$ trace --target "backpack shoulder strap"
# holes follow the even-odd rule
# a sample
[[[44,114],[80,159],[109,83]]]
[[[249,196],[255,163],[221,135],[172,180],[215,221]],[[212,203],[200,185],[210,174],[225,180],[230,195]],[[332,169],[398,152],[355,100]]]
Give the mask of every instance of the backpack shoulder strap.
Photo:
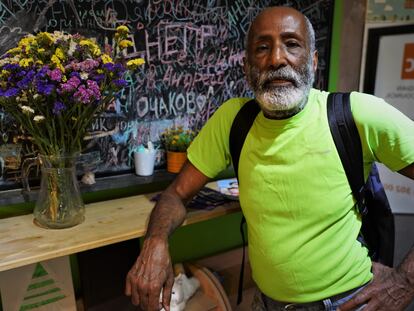
[[[332,93],[328,95],[327,112],[330,129],[332,135],[343,166],[349,183],[361,213],[363,214],[367,211],[361,209],[363,205],[364,196],[363,189],[365,183],[364,178],[363,161],[362,148],[359,134],[353,118],[350,103],[350,93]]]
[[[251,127],[256,117],[260,110],[260,108],[256,101],[253,99],[244,104],[238,112],[232,124],[230,132],[229,141],[230,152],[236,177],[238,178],[238,167],[240,155],[244,142]]]
[[[256,117],[260,110],[260,108],[256,101],[253,99],[244,104],[238,112],[232,124],[229,137],[229,147],[232,159],[234,171],[238,180],[238,168],[240,155],[244,142],[251,127]],[[239,278],[237,301],[237,305],[241,304],[242,298],[244,273],[245,259],[245,250],[246,242],[244,230],[245,219],[243,215],[240,224],[240,229],[242,240],[242,259]]]

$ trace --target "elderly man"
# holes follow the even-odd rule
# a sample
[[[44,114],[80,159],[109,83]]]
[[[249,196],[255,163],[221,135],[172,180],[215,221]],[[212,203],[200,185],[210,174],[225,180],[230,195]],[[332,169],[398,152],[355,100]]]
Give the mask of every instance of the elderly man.
[[[262,11],[253,22],[248,32],[244,70],[261,110],[254,122],[246,139],[239,162],[240,202],[248,224],[249,254],[253,277],[260,291],[254,302],[253,310],[378,310],[403,310],[414,296],[414,252],[412,251],[398,268],[393,269],[371,262],[366,250],[357,239],[361,224],[355,209],[351,190],[330,133],[326,115],[327,93],[311,88],[318,61],[313,28],[308,19],[296,10],[286,7],[271,7]],[[230,165],[229,140],[230,127],[237,112],[250,99],[234,98],[223,104],[206,124],[188,151],[189,160],[175,180],[163,193],[151,215],[147,233],[141,253],[127,277],[126,294],[132,296],[132,302],[147,310],[159,310],[159,296],[162,289],[162,305],[168,310],[173,280],[173,273],[168,248],[168,237],[183,221],[186,214],[185,204],[203,186],[220,171]],[[378,161],[410,178],[414,178],[414,123],[380,98],[355,92],[351,94],[352,112],[361,138],[364,155],[364,166],[367,171],[373,161]]]

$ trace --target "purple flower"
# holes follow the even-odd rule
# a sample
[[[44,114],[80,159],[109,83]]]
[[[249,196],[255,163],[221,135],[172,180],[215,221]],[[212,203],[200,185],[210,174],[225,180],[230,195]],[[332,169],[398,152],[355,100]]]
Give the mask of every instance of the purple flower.
[[[26,89],[30,86],[28,85],[33,82],[33,79],[35,75],[35,71],[33,70],[29,70],[31,71],[25,72],[23,79],[22,79],[16,83],[16,86],[20,89]]]
[[[38,72],[37,71],[36,78],[39,79],[46,77],[47,74],[49,70],[49,66],[47,65],[43,66]]]
[[[7,97],[13,97],[17,95],[18,95],[19,91],[19,89],[17,88],[12,88],[5,90],[6,91],[0,90],[0,96]]]
[[[116,79],[118,80],[113,80],[112,83],[118,88],[122,88],[128,85],[127,81],[123,79]]]
[[[4,65],[2,69],[10,71],[17,70],[21,69],[19,68],[21,67],[17,64],[7,64],[5,65]]]
[[[99,87],[99,86],[96,82],[92,80],[88,80],[87,83],[87,88],[85,85],[81,85],[74,94],[74,98],[79,102],[84,104],[88,104],[92,102],[101,98],[101,93]]]
[[[53,114],[57,115],[61,113],[60,112],[66,109],[66,106],[61,102],[57,101],[54,103]]]
[[[79,72],[74,71],[76,72],[72,72],[68,75],[71,77],[76,77],[80,79],[80,75]]]
[[[97,100],[101,99],[101,93],[99,87],[99,86],[95,81],[89,80],[87,81],[88,87],[88,89],[91,95],[92,96],[93,96],[95,100]]]
[[[95,68],[99,66],[99,62],[95,60],[91,59],[88,59],[84,61],[80,63],[79,62],[80,69],[81,71],[85,71],[88,72]]]
[[[100,83],[103,79],[104,81],[105,76],[104,74],[93,74],[89,77],[91,78],[98,83]]]
[[[91,95],[83,84],[78,88],[77,92],[74,93],[74,98],[79,102],[85,104],[89,103],[91,98]]]
[[[20,82],[19,80],[16,84],[19,89],[27,89],[29,85],[32,80],[33,79],[31,79],[27,77],[23,78]]]
[[[41,81],[37,81],[36,85],[37,89],[37,91],[39,94],[50,95],[55,88],[56,87],[52,84],[48,84],[47,82],[43,81],[39,80]]]
[[[60,91],[65,92],[71,92],[78,88],[78,85],[79,87],[81,81],[80,80],[78,77],[74,75],[65,83],[61,84]]]
[[[110,71],[114,71],[115,69],[115,67],[113,63],[107,62],[109,63],[104,64],[103,66],[106,70]]]
[[[51,79],[51,80],[60,82],[62,78],[62,73],[60,69],[56,68],[56,69],[49,71],[48,74]]]

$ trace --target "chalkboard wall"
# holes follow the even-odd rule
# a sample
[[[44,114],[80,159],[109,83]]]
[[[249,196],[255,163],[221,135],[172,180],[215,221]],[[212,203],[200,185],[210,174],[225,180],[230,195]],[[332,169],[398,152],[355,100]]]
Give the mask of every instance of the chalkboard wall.
[[[251,96],[242,71],[242,61],[244,53],[244,39],[250,22],[263,8],[274,5],[287,5],[297,8],[310,18],[315,28],[319,55],[319,64],[316,86],[326,90],[329,58],[333,0],[302,0],[292,1],[250,0],[122,0],[115,1],[71,0],[9,0],[0,2],[0,55],[14,46],[23,35],[39,31],[63,30],[72,33],[78,32],[97,39],[100,43],[110,43],[115,27],[126,24],[131,31],[131,39],[135,45],[128,50],[128,57],[143,57],[147,62],[139,74],[126,78],[130,83],[113,106],[102,116],[95,120],[90,130],[97,137],[87,142],[87,151],[95,150],[100,154],[101,162],[97,170],[99,175],[132,171],[132,151],[140,144],[149,141],[157,142],[161,131],[173,124],[198,129],[203,125],[223,101],[235,96]],[[0,110],[0,144],[15,142],[18,135],[17,126]],[[4,174],[0,184],[9,184],[13,179]],[[30,153],[27,147],[23,144],[23,153]],[[163,165],[163,160],[159,157],[157,165]]]

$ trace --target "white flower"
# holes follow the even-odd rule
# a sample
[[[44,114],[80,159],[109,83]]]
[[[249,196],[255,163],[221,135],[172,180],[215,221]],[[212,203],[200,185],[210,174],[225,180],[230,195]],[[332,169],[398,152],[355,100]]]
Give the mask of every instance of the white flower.
[[[70,43],[69,47],[68,52],[67,52],[69,56],[72,56],[76,50],[77,44],[75,41],[70,39]]]
[[[38,99],[36,98],[40,97],[40,95],[36,93],[36,94],[33,95],[33,99]]]
[[[44,120],[45,118],[45,117],[41,115],[37,115],[32,119],[36,122],[40,122]]]
[[[88,78],[88,73],[84,72],[82,72],[81,71],[80,76],[82,80],[87,80]]]
[[[19,107],[21,108],[23,112],[29,114],[33,114],[35,111],[31,108],[27,106],[23,106]]]

